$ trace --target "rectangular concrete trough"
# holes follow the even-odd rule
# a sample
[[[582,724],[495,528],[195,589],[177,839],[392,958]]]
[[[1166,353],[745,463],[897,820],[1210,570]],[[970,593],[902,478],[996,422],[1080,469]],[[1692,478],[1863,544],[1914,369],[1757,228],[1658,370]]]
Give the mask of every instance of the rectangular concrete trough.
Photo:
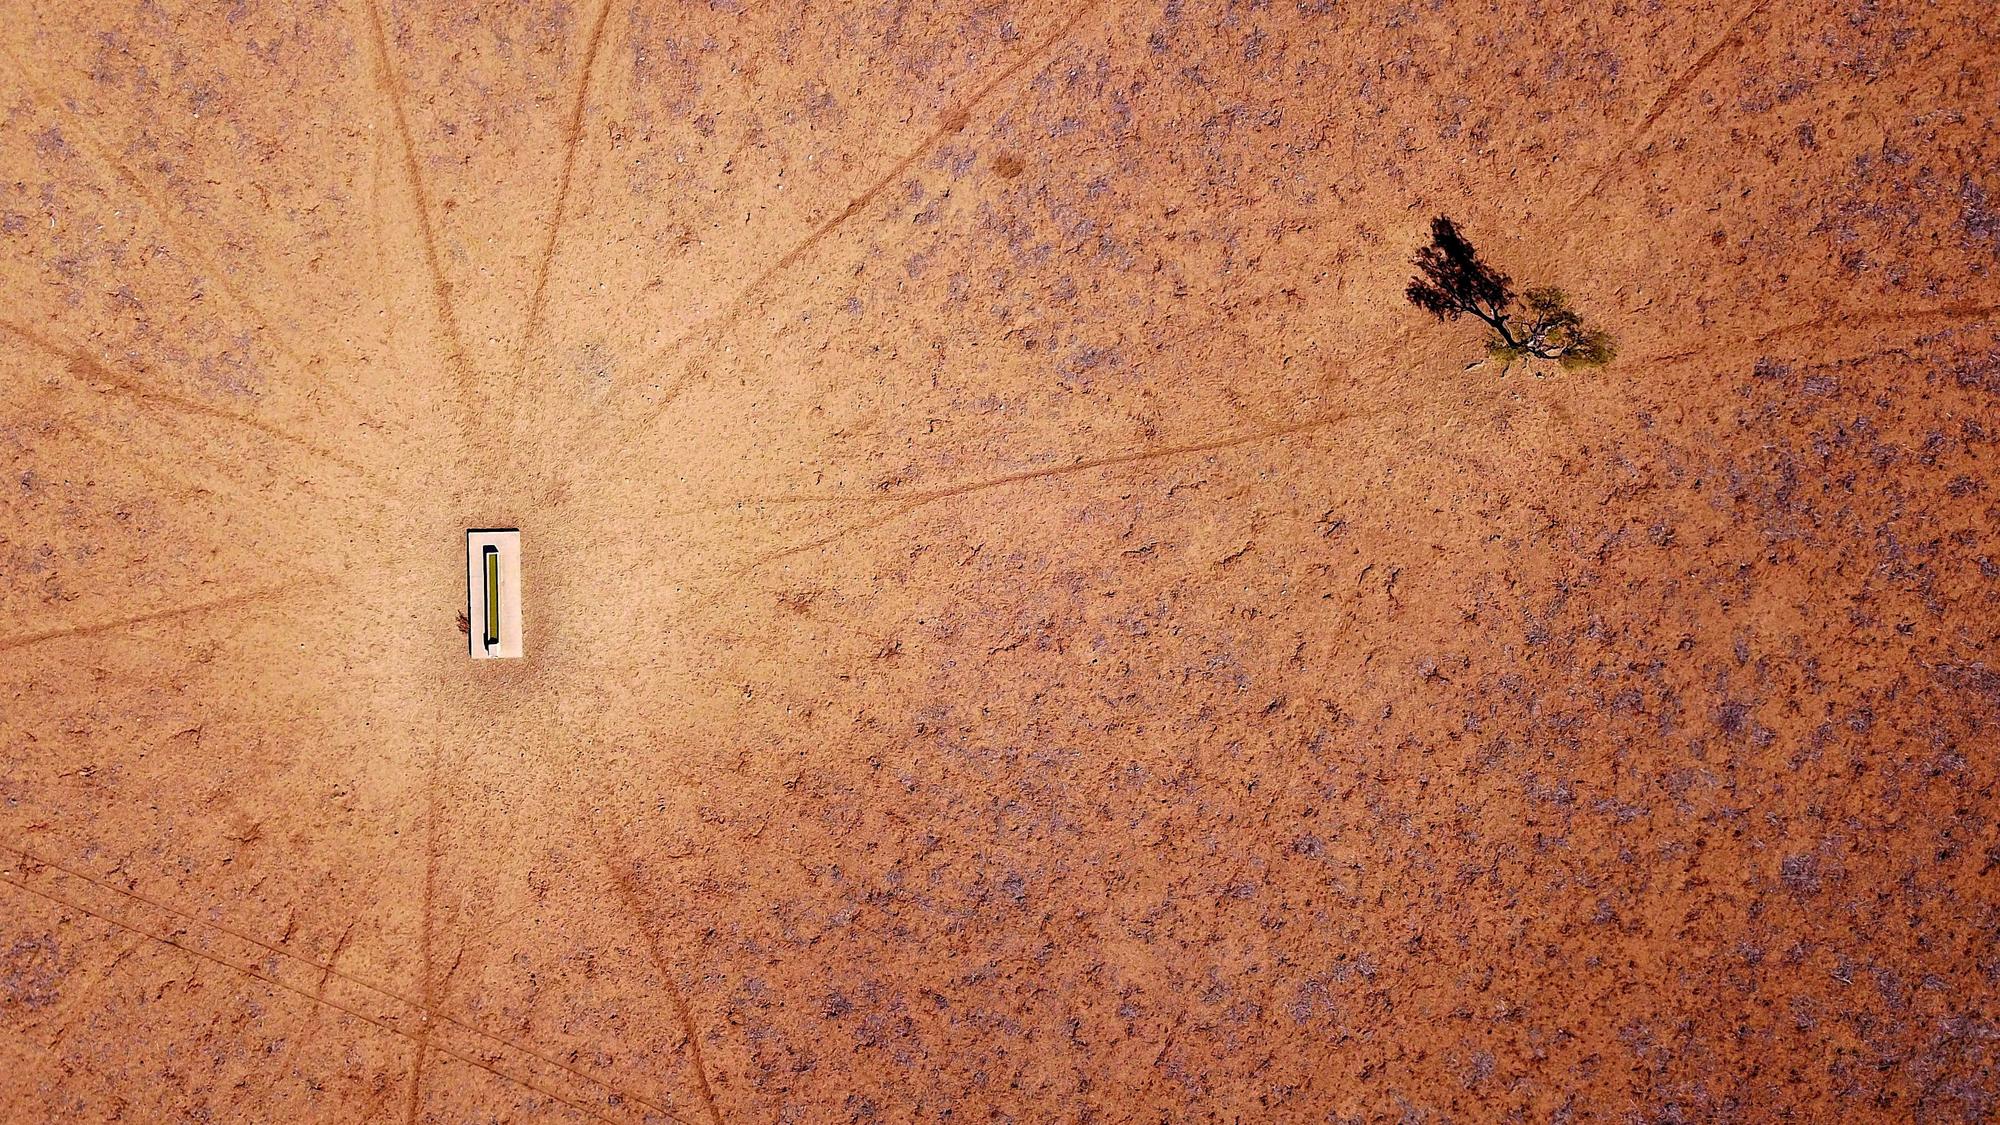
[[[522,637],[520,543],[518,529],[473,529],[466,532],[469,652],[473,659],[517,658],[523,655]]]

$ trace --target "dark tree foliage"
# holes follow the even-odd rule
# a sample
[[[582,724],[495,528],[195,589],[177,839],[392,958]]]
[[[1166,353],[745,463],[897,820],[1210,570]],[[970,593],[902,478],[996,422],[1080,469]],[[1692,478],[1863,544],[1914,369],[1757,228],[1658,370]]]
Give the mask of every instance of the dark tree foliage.
[[[1406,290],[1407,300],[1442,320],[1454,320],[1469,313],[1488,325],[1495,334],[1487,351],[1508,365],[1520,358],[1554,359],[1567,368],[1604,365],[1616,354],[1610,334],[1587,328],[1559,288],[1537,288],[1524,292],[1519,310],[1515,310],[1511,278],[1487,265],[1448,217],[1438,215],[1431,224],[1432,242],[1418,250],[1413,261],[1421,276],[1411,280]],[[1524,323],[1516,325],[1509,319],[1518,313]]]
[[[1503,310],[1512,298],[1511,279],[1486,265],[1448,217],[1438,216],[1432,220],[1432,242],[1418,250],[1414,262],[1423,277],[1412,279],[1405,293],[1410,301],[1443,320],[1453,320],[1468,312],[1497,327],[1504,321]]]

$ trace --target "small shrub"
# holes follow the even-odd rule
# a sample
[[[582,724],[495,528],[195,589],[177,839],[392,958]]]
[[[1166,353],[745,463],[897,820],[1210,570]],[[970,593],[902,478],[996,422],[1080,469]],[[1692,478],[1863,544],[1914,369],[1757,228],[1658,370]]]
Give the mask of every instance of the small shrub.
[[[1432,222],[1432,242],[1418,249],[1413,262],[1422,276],[1412,279],[1405,293],[1409,301],[1445,322],[1469,313],[1489,326],[1494,334],[1487,347],[1488,355],[1501,361],[1504,369],[1521,359],[1555,360],[1565,369],[1602,366],[1615,357],[1615,341],[1607,332],[1587,327],[1560,289],[1549,287],[1526,290],[1516,306],[1511,279],[1485,263],[1448,217],[1438,216]]]

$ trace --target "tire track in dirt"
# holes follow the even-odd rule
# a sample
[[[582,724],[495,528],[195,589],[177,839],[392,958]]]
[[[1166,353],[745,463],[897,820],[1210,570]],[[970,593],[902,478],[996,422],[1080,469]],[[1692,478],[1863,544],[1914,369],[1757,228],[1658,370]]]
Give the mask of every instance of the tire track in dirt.
[[[421,1032],[399,1024],[429,1024],[435,1030],[462,1032],[467,1045],[430,1043],[432,1051],[475,1064],[504,1079],[546,1093],[525,1079],[477,1062],[508,1051],[602,1092],[679,1121],[664,1107],[532,1047],[508,1040],[443,1012],[425,1011],[419,1000],[372,983],[338,968],[331,958],[322,962],[138,892],[128,890],[10,843],[0,842],[0,852],[14,857],[16,868],[48,869],[120,900],[152,910],[173,920],[170,926],[195,926],[241,943],[257,952],[239,956],[240,965],[205,950],[190,949],[180,941],[138,924],[105,916],[109,911],[94,911],[64,898],[62,903],[127,930],[169,944],[362,1019],[414,1043]],[[315,982],[311,987],[282,980],[278,968],[262,974],[250,967],[260,965],[295,964],[314,971]],[[381,1008],[386,1000],[409,1010],[398,1016],[371,1017],[348,1010],[352,1007]],[[337,983],[361,992],[350,1006],[326,997],[327,986]],[[25,890],[56,900],[54,896],[23,886]],[[573,1106],[573,1099],[557,1098]]]
[[[420,1029],[413,1047],[413,1060],[407,1087],[407,1094],[404,1118],[406,1125],[416,1125],[421,1107],[421,1095],[425,1064],[428,1056],[430,1026],[427,1020]]]
[[[1983,318],[2000,315],[2000,304],[1984,304],[1973,300],[1919,309],[1870,309],[1840,310],[1717,343],[1713,346],[1689,348],[1636,359],[1638,363],[1665,364],[1701,359],[1723,360],[1736,358],[1793,337],[1835,327],[1876,328],[1934,324],[1941,328],[1953,327],[1961,322],[1977,323]]]
[[[709,1125],[722,1125],[723,1120],[700,1042],[700,1028],[678,978],[661,947],[654,927],[648,920],[640,887],[621,869],[594,814],[601,801],[592,799],[594,763],[579,762],[565,768],[543,759],[545,803],[570,805],[570,824],[580,825],[623,911],[640,938],[649,961],[667,991],[676,1022],[680,1027]],[[571,745],[588,745],[593,739],[579,738],[570,740]]]
[[[121,919],[29,884],[8,873],[0,873],[0,882],[68,910],[72,910],[114,927],[172,947],[205,962],[216,965],[274,988],[295,994],[394,1035],[413,1040],[418,1035],[336,1000],[315,996],[312,990],[294,985],[258,970],[254,963],[242,964],[178,940],[173,935]],[[502,1070],[466,1052],[443,1046],[432,1046],[438,1052],[608,1125],[629,1125],[628,1121],[608,1116],[531,1080]]]
[[[1225,450],[1313,431],[1338,422],[1381,414],[1383,410],[1344,412],[1312,418],[1299,422],[1251,432],[1225,435],[1186,444],[1107,455],[1056,466],[997,475],[992,477],[894,495],[907,495],[922,503],[962,496],[990,489],[1109,467],[1140,463],[1197,453]]]
[[[699,1039],[699,1029],[691,1008],[670,965],[664,956],[644,910],[637,888],[619,869],[593,824],[590,835],[598,858],[615,890],[624,911],[639,933],[653,967],[665,986],[681,1027],[706,1111],[712,1125],[722,1125],[723,1120],[710,1082]],[[577,814],[581,823],[592,824],[585,811],[580,805]]]
[[[610,0],[599,0],[564,133],[563,146],[564,156],[555,199],[536,266],[533,285],[524,324],[515,357],[508,408],[509,432],[513,430],[517,406],[523,399],[523,389],[529,357],[538,336],[546,305],[547,286],[567,208],[582,139],[583,122],[593,75],[611,7]]]
[[[881,503],[897,498],[885,495],[793,494],[789,495],[739,497],[705,503],[659,513],[656,518],[672,518],[721,510],[747,503],[780,505],[814,503]],[[1164,339],[1179,347],[1233,325],[1235,308],[1256,306],[1283,293],[1286,287],[1281,286],[1251,298],[1225,306],[1227,310],[1222,316],[1180,329]],[[669,390],[669,397],[677,395],[694,380],[689,377],[691,366]],[[1397,331],[1394,342],[1399,345],[1408,341],[1408,327]],[[1164,350],[1166,343],[1156,336],[1153,347]],[[1058,471],[1075,470],[1078,466],[1072,465]],[[896,496],[914,495],[906,492]],[[1162,455],[1172,452],[1164,449]]]
[[[220,609],[250,604],[269,599],[318,583],[319,579],[308,577],[281,584],[262,587],[206,601],[187,603],[120,618],[47,630],[0,639],[0,651],[8,651],[52,640],[90,636],[136,625],[150,623]]]
[[[402,149],[402,167],[411,199],[411,217],[420,233],[421,249],[428,271],[434,306],[441,333],[440,345],[456,386],[462,424],[468,433],[476,413],[478,393],[477,378],[468,356],[454,306],[451,283],[444,275],[437,234],[431,220],[428,192],[416,152],[408,120],[406,97],[390,56],[378,0],[367,0],[366,6],[369,19],[368,39],[373,48],[378,90],[389,108]]]
[[[64,363],[65,371],[73,378],[97,390],[101,384],[140,403],[163,406],[176,411],[240,425],[302,450],[351,472],[369,482],[371,487],[386,498],[381,482],[364,466],[289,431],[256,418],[150,388],[117,372],[82,350],[65,346],[23,325],[0,318],[0,328]]]
[[[760,569],[792,557],[825,547],[853,535],[881,527],[922,506],[927,501],[913,500],[898,504],[885,514],[848,525],[809,541],[788,546],[762,555],[719,576],[720,585],[714,592],[697,600],[697,607],[706,608],[722,597],[729,589]]]
[[[849,536],[878,528],[932,503],[1014,485],[1205,452],[1222,451],[1311,432],[1340,422],[1382,415],[1392,408],[1342,412],[1269,429],[1224,435],[1185,444],[1113,454],[1039,469],[1025,470],[921,490],[885,494],[879,497],[809,496],[780,498],[787,503],[834,502],[879,502],[897,505],[885,514],[846,526],[813,540],[772,551],[716,577],[719,584],[712,593],[698,597],[683,618],[710,609],[735,585],[766,566],[831,544]]]
[[[422,1084],[429,1051],[433,1012],[437,1010],[433,959],[437,880],[440,863],[440,840],[439,833],[441,760],[437,737],[432,737],[426,758],[424,783],[425,799],[425,850],[419,921],[420,989],[422,1021],[415,1044],[409,1080],[405,1125],[415,1125],[420,1110]]]
[[[243,309],[270,340],[272,346],[303,376],[313,369],[300,348],[276,327],[277,320],[239,288],[230,275],[173,220],[170,208],[139,176],[113,154],[111,146],[78,114],[53,95],[32,70],[2,42],[0,52],[20,76],[38,103],[63,109],[92,155],[135,195],[177,247],[177,251]],[[364,414],[363,406],[336,383],[327,382],[320,385],[334,392],[348,409]]]
[[[1839,325],[1895,326],[1941,320],[1949,321],[1972,320],[2000,313],[2000,305],[1966,301],[1920,309],[1876,309],[1842,310],[1765,331],[1755,338],[1756,343],[1767,343],[1804,332]]]
[[[1635,129],[1615,147],[1613,156],[1591,185],[1570,204],[1570,213],[1597,196],[1606,185],[1623,167],[1624,162],[1637,144],[1645,139],[1662,116],[1689,91],[1702,74],[1733,44],[1741,37],[1748,22],[1768,6],[1771,0],[1754,0],[1729,26],[1721,36],[1688,67],[1671,79]]]
[[[165,496],[184,496],[190,498],[225,494],[240,509],[254,509],[258,499],[252,486],[224,473],[201,479],[187,471],[187,465],[182,465],[180,475],[163,470],[133,455],[131,442],[104,436],[95,428],[72,414],[56,418],[56,424],[77,440],[100,451],[107,463],[123,461],[131,471],[157,484]]]
[[[203,447],[190,454],[176,473],[157,468],[142,457],[134,457],[132,441],[105,436],[72,411],[56,418],[54,423],[77,440],[100,451],[107,462],[122,462],[132,472],[157,484],[165,496],[180,496],[197,500],[210,496],[228,499],[238,512],[262,512],[271,507],[268,490],[223,470],[199,479],[188,468],[198,458],[219,459]],[[342,571],[353,565],[356,542],[346,539],[339,539],[327,545],[321,553],[324,561],[338,561]],[[260,573],[283,568],[272,566],[268,560],[258,560]],[[311,482],[294,480],[289,484],[301,489]],[[314,580],[324,581],[323,574]]]
[[[282,1075],[286,1073],[298,1052],[309,1047],[321,1032],[326,989],[333,976],[332,966],[338,962],[359,922],[351,919],[327,956],[327,968],[322,971],[314,989],[315,1005],[306,1028],[296,1039],[291,1039],[260,1093],[260,1101],[267,1101]]]
[[[1082,20],[1101,7],[1104,0],[1091,0],[1078,8],[1056,29],[956,104],[918,144],[850,199],[840,212],[817,225],[728,299],[720,311],[696,325],[640,363],[641,369],[655,368],[699,337],[711,339],[732,327],[748,309],[752,298],[773,280],[806,256],[815,246],[870,205],[908,169],[943,140],[962,131],[970,125],[971,111],[1031,64],[1043,59],[1061,44]],[[684,377],[682,385],[617,433],[611,450],[625,448],[640,433],[651,426],[679,396],[688,381]],[[586,445],[579,454],[589,464],[608,451]],[[586,441],[594,431],[588,424],[578,438]]]

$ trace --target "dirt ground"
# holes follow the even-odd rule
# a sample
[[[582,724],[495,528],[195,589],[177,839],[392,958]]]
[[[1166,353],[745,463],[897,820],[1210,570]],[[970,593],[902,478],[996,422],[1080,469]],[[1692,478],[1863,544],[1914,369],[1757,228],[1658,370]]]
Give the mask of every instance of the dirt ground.
[[[1588,3],[784,3],[14,2],[0,43],[0,1120],[11,1122],[1988,1122],[2000,1115],[2000,479],[2000,26],[1973,0]],[[1609,368],[1567,374],[1481,368],[1477,326],[1434,323],[1401,299],[1411,254],[1441,212],[1520,282],[1559,285],[1621,345]],[[521,528],[527,658],[473,663],[463,633],[465,528]]]

